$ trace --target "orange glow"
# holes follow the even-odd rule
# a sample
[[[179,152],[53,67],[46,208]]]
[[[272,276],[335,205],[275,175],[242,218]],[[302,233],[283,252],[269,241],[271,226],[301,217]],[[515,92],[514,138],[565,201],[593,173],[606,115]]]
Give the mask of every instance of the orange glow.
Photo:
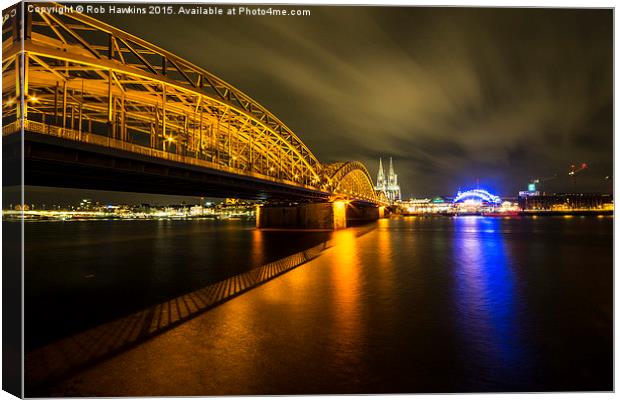
[[[257,229],[252,232],[252,246],[251,250],[252,254],[252,258],[254,261],[254,265],[262,265],[266,263],[264,251],[264,241],[263,232]]]
[[[385,206],[380,206],[379,209],[379,218],[384,218],[385,216]]]
[[[260,228],[261,207],[260,205],[259,205],[256,206],[255,215],[256,227],[259,228]]]
[[[346,211],[347,201],[339,200],[333,201],[333,209],[334,229],[342,229],[346,228]]]
[[[359,298],[360,294],[360,274],[362,267],[359,256],[360,249],[355,234],[352,230],[343,230],[334,234],[334,250],[332,254],[333,260],[331,268],[333,287],[332,299],[333,305],[333,316],[335,325],[332,331],[334,335],[333,339],[343,350],[339,352],[343,362],[354,362],[362,357],[362,351],[359,346],[360,337],[363,332]]]
[[[393,294],[395,282],[394,271],[394,262],[393,257],[394,251],[393,246],[392,237],[388,228],[389,220],[385,219],[381,219],[377,221],[377,230],[375,231],[377,236],[376,242],[377,250],[377,265],[379,266],[378,271],[380,278],[377,280],[380,285],[380,289],[386,297]]]

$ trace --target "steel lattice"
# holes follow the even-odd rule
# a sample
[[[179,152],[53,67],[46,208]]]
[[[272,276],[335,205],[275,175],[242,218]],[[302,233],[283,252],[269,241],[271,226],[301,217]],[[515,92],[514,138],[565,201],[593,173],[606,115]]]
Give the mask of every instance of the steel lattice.
[[[383,202],[374,191],[371,179],[363,164],[352,162],[343,164],[346,170],[333,171],[324,167],[302,141],[283,123],[265,108],[237,89],[212,74],[165,50],[95,19],[79,13],[54,14],[33,12],[5,21],[3,27],[3,115],[5,119],[4,135],[18,130],[11,123],[38,133],[58,136],[65,139],[82,141],[233,172],[258,178],[307,188],[331,194],[335,193],[372,202]]]

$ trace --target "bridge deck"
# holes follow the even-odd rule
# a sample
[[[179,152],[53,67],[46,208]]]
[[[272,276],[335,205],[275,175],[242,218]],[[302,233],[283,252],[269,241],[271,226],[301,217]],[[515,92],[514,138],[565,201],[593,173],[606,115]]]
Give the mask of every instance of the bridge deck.
[[[258,200],[283,199],[294,201],[327,200],[331,194],[269,177],[264,177],[257,173],[240,175],[233,169],[207,161],[132,144],[111,138],[93,134],[82,134],[69,130],[64,130],[29,121],[24,132],[24,163],[25,185],[66,187],[105,190],[211,197],[232,197]],[[4,128],[4,160],[6,169],[17,168],[15,164],[20,162],[20,137],[13,124]],[[6,181],[7,185],[21,183]]]

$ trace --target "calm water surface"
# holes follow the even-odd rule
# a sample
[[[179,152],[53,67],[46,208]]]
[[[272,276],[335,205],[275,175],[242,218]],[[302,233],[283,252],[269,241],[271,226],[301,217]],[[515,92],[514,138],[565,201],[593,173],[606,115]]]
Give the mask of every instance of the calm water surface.
[[[244,309],[246,322],[229,324],[230,338],[215,321],[230,310],[231,319],[245,296],[213,311],[213,327],[202,327],[232,352],[225,360],[256,372],[244,376],[255,393],[319,393],[584,390],[612,390],[613,218],[588,217],[491,218],[475,217],[441,218],[407,218],[377,221],[374,230],[360,237],[339,232],[333,238],[339,244],[305,267],[285,275],[259,291],[295,289],[286,302],[256,301],[251,315]],[[185,221],[119,221],[28,224],[26,274],[26,329],[33,333],[27,339],[31,347],[149,304],[282,257],[329,238],[331,234],[319,232],[260,232],[241,222]],[[244,350],[235,337],[264,345]],[[201,363],[199,353],[195,351],[189,363]],[[236,388],[244,387],[243,377],[236,377]],[[208,356],[207,363],[216,363],[218,359]],[[193,326],[189,334],[202,331]],[[281,279],[287,288],[277,287]]]
[[[303,232],[261,231],[254,229],[255,221],[229,220],[111,220],[107,221],[34,222],[25,223],[25,300],[26,348],[31,349],[71,334],[172,298],[316,245],[328,239],[331,232]]]

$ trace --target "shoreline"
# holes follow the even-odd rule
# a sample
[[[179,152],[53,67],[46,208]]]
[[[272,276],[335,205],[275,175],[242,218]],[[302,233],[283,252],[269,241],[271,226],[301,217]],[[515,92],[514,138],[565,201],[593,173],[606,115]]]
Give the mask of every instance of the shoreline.
[[[587,210],[565,211],[543,210],[528,210],[511,213],[507,213],[504,215],[500,213],[486,214],[482,212],[464,213],[406,213],[396,214],[394,215],[407,216],[435,216],[448,217],[471,216],[499,217],[497,218],[514,217],[541,216],[613,216],[614,212],[613,210]]]

